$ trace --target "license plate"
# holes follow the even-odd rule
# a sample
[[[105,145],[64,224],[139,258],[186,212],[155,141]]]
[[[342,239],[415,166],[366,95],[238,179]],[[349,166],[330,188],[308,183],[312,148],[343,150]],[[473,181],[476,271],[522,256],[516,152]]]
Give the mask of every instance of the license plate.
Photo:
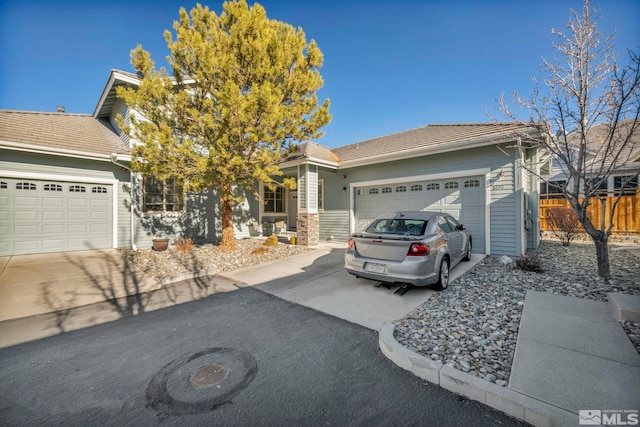
[[[385,272],[385,266],[384,264],[370,263],[366,263],[363,270],[367,271],[380,274],[384,274]]]

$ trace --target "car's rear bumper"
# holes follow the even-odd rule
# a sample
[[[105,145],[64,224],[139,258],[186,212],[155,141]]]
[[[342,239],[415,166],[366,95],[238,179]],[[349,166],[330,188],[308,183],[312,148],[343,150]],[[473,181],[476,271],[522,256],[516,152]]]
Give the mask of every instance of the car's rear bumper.
[[[371,259],[363,257],[352,251],[348,251],[345,255],[345,268],[347,272],[361,278],[387,283],[405,283],[417,286],[429,286],[434,284],[438,281],[437,268],[434,272],[433,264],[436,262],[435,256],[408,258],[401,262]],[[385,268],[385,273],[377,273],[369,271],[365,269],[367,263],[383,264]]]

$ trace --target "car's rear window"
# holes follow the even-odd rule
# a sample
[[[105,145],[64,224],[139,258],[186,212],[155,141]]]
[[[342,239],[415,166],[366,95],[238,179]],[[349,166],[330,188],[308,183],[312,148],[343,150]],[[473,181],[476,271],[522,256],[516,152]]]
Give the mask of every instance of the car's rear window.
[[[416,236],[423,235],[428,221],[422,220],[400,219],[379,219],[370,224],[365,231],[366,233],[385,234],[416,235]]]

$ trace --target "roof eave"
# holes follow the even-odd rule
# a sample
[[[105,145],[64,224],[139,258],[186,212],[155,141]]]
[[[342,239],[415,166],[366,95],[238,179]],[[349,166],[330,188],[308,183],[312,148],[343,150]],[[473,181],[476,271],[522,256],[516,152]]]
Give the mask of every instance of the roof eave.
[[[85,159],[103,161],[110,161],[110,155],[106,154],[94,153],[67,149],[46,147],[29,144],[20,143],[5,141],[0,141],[0,148],[17,151],[51,155]]]
[[[339,169],[339,164],[335,162],[322,159],[314,157],[302,157],[292,160],[285,161],[279,164],[280,169],[286,168],[293,167],[305,164],[312,164],[324,167],[331,169]]]
[[[127,75],[121,73],[116,70],[112,70],[109,78],[101,95],[97,105],[93,113],[93,118],[98,118],[103,106],[103,105],[109,94],[113,89],[113,87],[116,81],[120,81],[126,83],[136,85],[136,86],[140,84],[139,80]]]
[[[404,160],[422,156],[439,154],[466,149],[494,145],[515,140],[518,136],[492,135],[492,136],[471,140],[467,140],[441,146],[433,147],[422,147],[398,152],[388,153],[357,159],[343,161],[339,163],[338,169],[350,168],[394,161]]]

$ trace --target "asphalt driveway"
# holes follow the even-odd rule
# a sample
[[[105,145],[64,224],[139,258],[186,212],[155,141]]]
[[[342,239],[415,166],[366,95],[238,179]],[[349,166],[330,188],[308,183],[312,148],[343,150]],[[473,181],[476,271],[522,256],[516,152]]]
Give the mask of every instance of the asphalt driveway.
[[[279,299],[251,288],[212,295],[202,299],[11,347],[0,349],[0,425],[253,425],[260,426],[295,425],[520,425],[517,421],[478,403],[463,399],[438,387],[431,386],[389,362],[378,349],[375,333],[367,328]]]

